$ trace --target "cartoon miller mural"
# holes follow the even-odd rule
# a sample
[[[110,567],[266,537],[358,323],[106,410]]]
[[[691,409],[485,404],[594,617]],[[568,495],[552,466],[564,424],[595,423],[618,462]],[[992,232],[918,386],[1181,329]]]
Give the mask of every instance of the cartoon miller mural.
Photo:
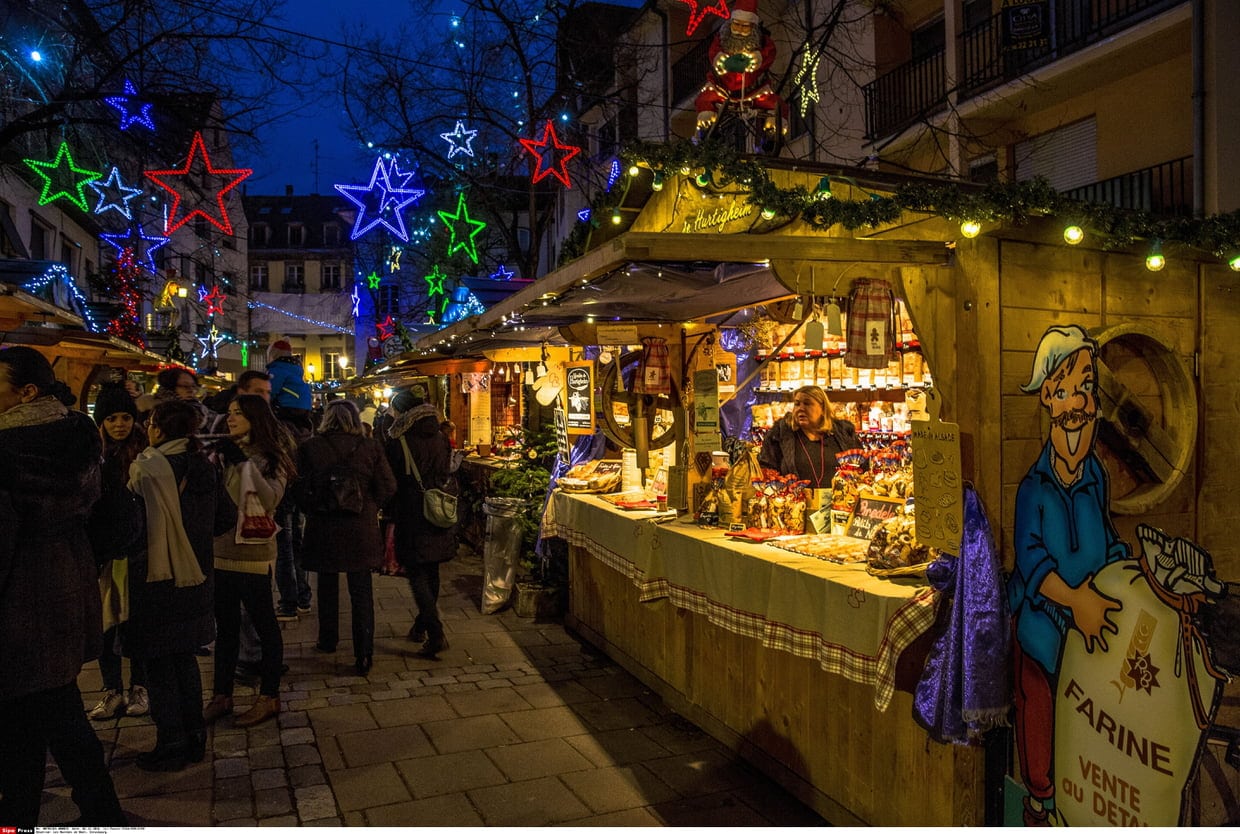
[[[1199,626],[1203,607],[1222,596],[1226,588],[1214,578],[1209,554],[1185,539],[1172,539],[1145,524],[1138,527],[1139,553],[1118,538],[1110,516],[1107,472],[1093,451],[1098,429],[1097,344],[1079,325],[1049,327],[1038,344],[1026,392],[1037,394],[1050,419],[1050,437],[1019,486],[1015,511],[1015,565],[1007,586],[1015,642],[1013,657],[1016,740],[1021,779],[1028,794],[1023,799],[1024,825],[1175,825],[1181,821],[1186,791],[1221,697],[1223,673],[1216,670]]]

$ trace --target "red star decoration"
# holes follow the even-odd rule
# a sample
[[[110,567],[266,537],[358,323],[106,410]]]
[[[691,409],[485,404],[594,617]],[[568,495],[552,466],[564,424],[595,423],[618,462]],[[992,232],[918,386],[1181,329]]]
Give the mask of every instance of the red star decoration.
[[[206,312],[208,316],[212,316],[216,314],[223,314],[224,310],[223,304],[227,297],[218,286],[212,288],[211,292],[206,295],[203,300],[207,308]]]
[[[726,4],[726,0],[719,0],[704,8],[700,7],[701,0],[679,0],[690,6],[690,14],[686,32],[687,37],[692,35],[708,14],[715,15],[725,20],[731,16]]]
[[[537,164],[531,180],[536,183],[551,174],[561,181],[566,188],[572,188],[566,168],[567,162],[581,152],[581,147],[561,144],[556,134],[552,120],[547,119],[542,139],[536,141],[531,139],[519,139],[520,143],[537,159]]]
[[[173,195],[173,199],[164,234],[169,236],[196,215],[203,217],[229,236],[234,232],[224,204],[225,195],[253,173],[253,169],[225,169],[212,167],[201,132],[195,132],[185,165],[182,169],[144,171],[144,175]],[[191,183],[203,183],[205,175],[222,178],[224,183],[216,192],[216,201],[219,212],[218,218],[202,208],[196,207],[178,219],[178,213],[183,196],[193,200],[195,191]],[[163,178],[183,177],[177,184],[168,184]],[[201,163],[195,167],[196,158],[201,155]]]
[[[386,341],[391,338],[394,334],[395,323],[391,315],[388,315],[385,321],[376,323],[376,329],[379,334],[380,341]]]

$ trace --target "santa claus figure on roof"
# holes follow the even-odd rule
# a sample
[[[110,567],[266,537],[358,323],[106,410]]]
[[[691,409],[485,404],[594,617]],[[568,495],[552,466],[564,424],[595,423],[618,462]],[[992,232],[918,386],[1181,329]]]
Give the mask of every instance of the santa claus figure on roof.
[[[776,47],[767,30],[761,25],[757,10],[757,0],[737,0],[730,17],[713,36],[708,53],[710,65],[706,82],[695,101],[698,131],[705,131],[713,125],[725,105],[764,111],[763,128],[768,132],[775,132],[778,115],[782,117],[782,131],[787,132],[789,113],[787,103],[773,91],[769,74],[776,55]]]

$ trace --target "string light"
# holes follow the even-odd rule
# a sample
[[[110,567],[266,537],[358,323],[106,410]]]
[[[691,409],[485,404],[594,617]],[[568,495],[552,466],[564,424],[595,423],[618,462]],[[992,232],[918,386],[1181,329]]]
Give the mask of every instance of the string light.
[[[550,174],[560,180],[566,188],[572,188],[567,169],[567,163],[581,152],[581,148],[561,143],[556,135],[553,120],[547,119],[541,139],[535,140],[520,138],[519,142],[537,161],[532,177],[532,182],[537,183]]]
[[[335,184],[334,188],[358,207],[358,211],[350,239],[356,240],[380,224],[403,242],[408,242],[408,234],[401,212],[409,205],[420,199],[426,192],[421,189],[413,189],[395,186],[391,181],[392,173],[382,157],[377,157],[368,185]],[[372,218],[367,220],[368,210]]]
[[[1068,226],[1064,229],[1063,236],[1066,243],[1070,245],[1076,245],[1082,242],[1084,238],[1084,230],[1078,225],[1073,224]]]
[[[265,303],[251,299],[246,306],[250,308],[260,308],[279,313],[292,319],[346,335],[353,335],[354,331],[334,323],[299,315]]]
[[[718,0],[703,8],[701,5],[705,0],[679,0],[690,6],[689,18],[685,32],[686,36],[692,36],[707,15],[713,15],[725,20],[730,16],[726,0]]]
[[[451,159],[458,153],[462,153],[470,157],[474,157],[474,152],[472,148],[472,142],[479,131],[475,130],[469,130],[465,128],[462,121],[458,120],[453,131],[439,135],[449,143],[447,158]]]
[[[1228,263],[1231,270],[1235,271],[1240,272],[1240,254],[1237,254],[1230,259]]]
[[[975,238],[980,234],[982,226],[981,223],[975,220],[966,220],[960,224],[960,231],[963,236],[970,239]]]
[[[113,210],[122,215],[128,220],[132,220],[132,214],[128,202],[142,193],[142,189],[126,186],[122,179],[117,166],[113,166],[107,179],[101,182],[97,181],[91,181],[86,184],[99,195],[99,200],[94,210],[94,215],[100,215],[109,210]]]
[[[58,282],[63,284],[67,288],[71,298],[76,303],[75,308],[86,323],[87,329],[93,332],[98,332],[102,329],[100,325],[95,319],[88,305],[88,301],[78,288],[67,268],[62,264],[54,263],[41,275],[23,284],[22,289],[32,293],[36,293],[45,288]]]
[[[801,63],[793,79],[793,84],[799,91],[799,110],[801,118],[805,118],[811,103],[816,103],[820,101],[816,79],[821,54],[813,50],[808,42],[803,48]]]
[[[652,191],[661,191],[664,185],[664,179],[661,172],[655,172],[652,179]]]
[[[1162,270],[1166,264],[1166,260],[1161,250],[1161,241],[1154,239],[1149,253],[1146,258],[1146,266],[1148,270],[1156,272]]]
[[[613,224],[618,225],[622,222],[622,216],[619,208],[615,208],[612,213],[611,220]]]
[[[765,220],[769,220],[773,219],[776,215],[776,211],[774,209],[767,207],[763,207],[761,210],[761,217]]]

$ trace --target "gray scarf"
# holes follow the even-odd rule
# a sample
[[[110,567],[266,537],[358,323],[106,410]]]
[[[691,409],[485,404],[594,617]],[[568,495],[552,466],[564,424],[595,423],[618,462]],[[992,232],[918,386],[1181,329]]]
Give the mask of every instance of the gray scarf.
[[[45,395],[28,402],[19,404],[0,414],[0,430],[51,423],[66,416],[68,412],[67,407],[52,395]]]

